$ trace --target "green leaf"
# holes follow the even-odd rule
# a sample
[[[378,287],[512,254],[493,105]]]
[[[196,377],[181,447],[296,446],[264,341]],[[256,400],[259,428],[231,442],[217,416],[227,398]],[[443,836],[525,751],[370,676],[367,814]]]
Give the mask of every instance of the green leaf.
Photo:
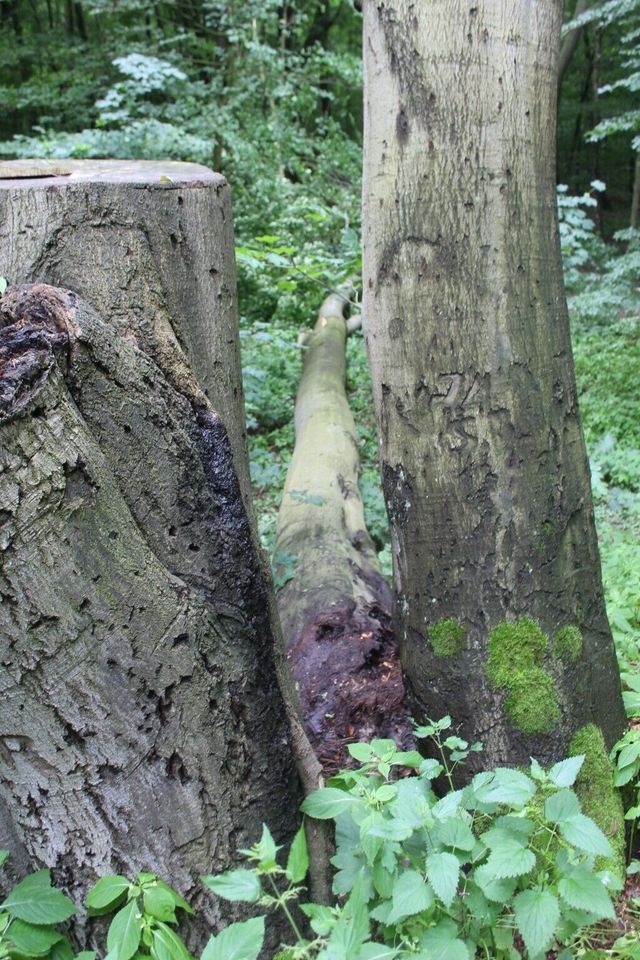
[[[519,771],[508,768],[497,768],[493,773],[492,779],[475,788],[476,798],[483,803],[507,804],[514,807],[521,807],[535,795],[536,785],[529,777]]]
[[[336,922],[336,916],[333,908],[327,906],[315,904],[300,904],[300,909],[310,920],[310,924],[313,931],[319,936],[327,936]]]
[[[444,771],[444,767],[436,759],[429,758],[422,761],[419,768],[420,774],[429,780],[437,778]]]
[[[398,949],[384,944],[374,943],[366,943],[357,955],[356,960],[393,960],[400,954]]]
[[[45,925],[62,922],[77,912],[73,902],[61,892],[51,886],[50,870],[43,869],[28,876],[14,887],[0,907],[7,910],[12,916],[30,923]]]
[[[415,828],[421,827],[430,816],[430,805],[426,795],[429,788],[422,780],[416,777],[402,778],[397,784],[397,791],[396,796],[391,805],[391,811],[393,816]]]
[[[511,897],[516,886],[516,881],[510,878],[502,879],[496,878],[483,864],[475,869],[473,878],[488,900],[503,903],[507,902]]]
[[[581,813],[580,804],[577,797],[573,791],[565,789],[554,794],[547,799],[544,806],[545,817],[552,822],[556,823],[560,823],[572,817]]]
[[[158,922],[153,929],[153,938],[150,950],[152,957],[156,960],[190,960],[190,956],[186,947],[178,935],[169,927],[164,922]]]
[[[421,765],[424,759],[420,753],[414,750],[415,751],[400,751],[395,754],[392,760],[392,765],[400,765],[412,768],[419,768]]]
[[[384,898],[390,898],[393,894],[393,890],[396,880],[396,874],[390,871],[379,861],[373,865],[372,877],[374,886],[377,893]]]
[[[169,892],[157,886],[148,886],[143,891],[143,897],[144,913],[158,920],[167,922],[176,922],[175,907],[175,903],[174,899]]]
[[[426,859],[426,871],[427,877],[436,895],[448,908],[451,904],[456,894],[458,882],[460,865],[458,859],[452,854],[447,852],[431,853]]]
[[[521,843],[519,839],[513,836],[507,835],[499,844],[494,847],[485,865],[487,873],[498,879],[511,878],[521,876],[530,872],[536,864],[535,854]]]
[[[368,762],[372,759],[373,753],[371,746],[367,743],[353,743],[348,745],[347,749],[350,755],[355,759],[362,763]]]
[[[596,918],[603,918],[614,919],[615,915],[609,894],[601,881],[590,871],[584,867],[575,867],[567,876],[562,878],[558,884],[558,891],[563,900],[573,908],[586,911]]]
[[[420,942],[423,951],[418,957],[423,956],[429,960],[471,960],[471,956],[467,947],[464,942],[457,938],[458,928],[454,922],[447,918],[442,920],[423,935]]]
[[[151,872],[141,871],[136,874],[136,883],[141,886],[148,885],[153,883],[157,883],[158,879],[157,874]]]
[[[529,954],[533,957],[545,952],[552,944],[554,933],[560,917],[560,907],[557,899],[549,890],[527,890],[515,896],[514,905],[514,911],[516,924],[523,938]]]
[[[263,823],[261,838],[255,847],[255,851],[258,857],[258,868],[267,872],[277,866],[276,860],[277,852],[280,848],[276,843],[267,825]]]
[[[541,782],[547,779],[547,774],[535,758],[531,758],[530,774],[533,779]]]
[[[10,856],[10,852],[6,850],[0,850],[0,867],[4,864],[9,857]]]
[[[434,896],[430,887],[425,881],[420,873],[414,870],[406,870],[399,877],[394,887],[392,901],[393,907],[386,923],[392,924],[429,908],[434,903]]]
[[[136,900],[132,900],[116,914],[110,925],[107,937],[107,947],[109,952],[115,951],[117,960],[129,960],[136,952],[140,943],[143,923],[139,906]]]
[[[623,768],[633,764],[640,758],[640,739],[626,745],[620,752],[616,761],[618,768]]]
[[[367,908],[367,900],[365,891],[366,885],[364,877],[360,875],[331,932],[329,944],[345,948],[345,958],[350,958],[354,953],[369,937],[369,916]]]
[[[291,845],[287,861],[286,870],[286,875],[290,882],[296,884],[302,882],[306,876],[309,864],[306,836],[304,826],[301,826],[297,832]]]
[[[95,960],[96,956],[97,956],[96,951],[88,950],[90,951],[81,951],[75,956],[75,960]]]
[[[254,903],[258,900],[262,892],[260,881],[254,872],[246,869],[238,868],[219,875],[210,875],[201,877],[202,882],[210,889],[227,900]]]
[[[7,288],[7,281],[5,277],[4,276],[0,276],[0,295],[4,294]]]
[[[332,819],[345,812],[349,812],[354,804],[355,799],[351,794],[336,788],[322,788],[313,792],[306,797],[301,806],[302,812],[316,819]]]
[[[388,818],[380,816],[367,829],[372,836],[381,838],[390,841],[400,842],[408,838],[413,832],[413,826],[404,819],[396,818]]]
[[[14,949],[18,952],[28,957],[35,957],[47,955],[54,944],[62,939],[62,935],[55,930],[44,926],[37,926],[15,918],[11,924],[7,936]]]
[[[387,803],[395,797],[397,793],[397,784],[387,784],[385,783],[379,787],[374,791],[373,798],[376,803]]]
[[[559,828],[562,835],[567,841],[586,853],[605,856],[612,856],[612,850],[611,845],[602,831],[591,819],[582,814],[577,814],[559,823]]]
[[[571,787],[574,783],[585,759],[585,754],[566,759],[553,765],[549,771],[549,777],[553,783],[560,787]]]
[[[63,938],[54,944],[50,954],[50,960],[74,960],[74,955],[70,943],[64,938]],[[85,951],[90,954],[89,960],[94,960],[95,956],[95,951]]]
[[[183,910],[190,915],[194,915],[194,911],[184,898],[170,886],[162,880],[158,879],[156,882],[157,887],[162,889],[173,898],[173,901],[177,907]]]
[[[88,892],[85,903],[90,913],[94,914],[106,911],[118,905],[124,898],[131,884],[126,877],[119,875],[110,875],[101,878]]]
[[[511,818],[498,818],[501,824],[499,827],[498,822],[486,832],[481,835],[480,839],[490,850],[499,849],[503,846],[512,848],[515,845],[521,848],[526,848],[529,836],[531,831],[518,831],[517,828],[513,829],[510,822]],[[529,824],[533,828],[531,821],[522,821]]]
[[[432,814],[438,819],[442,821],[454,815],[458,809],[461,803],[463,795],[463,790],[458,790],[450,792],[440,799],[432,808]]]
[[[435,831],[435,835],[440,843],[446,846],[465,851],[472,851],[477,840],[468,824],[457,818],[450,818],[436,825]]]
[[[244,922],[232,924],[216,936],[210,938],[202,954],[201,960],[257,960],[264,940],[264,917],[260,916]]]

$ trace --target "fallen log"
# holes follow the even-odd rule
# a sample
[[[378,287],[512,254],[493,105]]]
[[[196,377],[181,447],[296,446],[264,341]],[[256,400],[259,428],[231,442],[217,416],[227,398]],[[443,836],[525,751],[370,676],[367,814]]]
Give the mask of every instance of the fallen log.
[[[357,431],[345,391],[346,296],[336,293],[324,299],[314,330],[304,338],[304,365],[295,405],[296,442],[279,512],[274,557],[277,584],[281,585],[277,597],[287,654],[300,696],[309,737],[327,773],[348,762],[345,746],[350,741],[388,736],[406,742],[408,726],[403,703],[404,690],[390,622],[391,592],[379,566],[375,547],[366,528],[363,505],[358,486],[359,457]]]

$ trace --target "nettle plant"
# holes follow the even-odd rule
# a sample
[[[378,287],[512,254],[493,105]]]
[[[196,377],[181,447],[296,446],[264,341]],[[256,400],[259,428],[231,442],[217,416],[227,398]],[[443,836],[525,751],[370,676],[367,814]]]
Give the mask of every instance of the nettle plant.
[[[205,880],[210,888],[225,897],[284,909],[297,941],[277,957],[290,960],[314,957],[318,960],[467,960],[479,956],[494,960],[539,959],[552,947],[560,949],[559,960],[568,960],[578,932],[601,919],[614,919],[610,890],[620,890],[620,879],[598,867],[597,858],[611,856],[610,843],[594,822],[583,814],[573,786],[585,757],[576,756],[556,764],[547,772],[533,759],[528,773],[505,767],[477,774],[466,788],[454,789],[452,770],[480,746],[446,733],[451,727],[450,717],[416,728],[416,737],[430,739],[440,759],[424,759],[417,751],[401,752],[391,739],[349,745],[350,754],[360,763],[359,769],[343,771],[305,799],[301,809],[311,817],[336,821],[335,893],[347,899],[337,908],[303,903],[300,908],[308,918],[316,939],[304,939],[293,918],[289,902],[297,898],[307,869],[303,835],[298,833],[284,870],[276,863],[277,848],[266,829],[258,846],[244,852],[252,866]],[[262,941],[257,919],[252,921],[256,935],[253,952],[237,953],[245,960],[256,960]],[[438,798],[432,783],[443,777],[451,789]],[[224,932],[231,938],[234,925]],[[265,878],[271,889],[263,890]]]

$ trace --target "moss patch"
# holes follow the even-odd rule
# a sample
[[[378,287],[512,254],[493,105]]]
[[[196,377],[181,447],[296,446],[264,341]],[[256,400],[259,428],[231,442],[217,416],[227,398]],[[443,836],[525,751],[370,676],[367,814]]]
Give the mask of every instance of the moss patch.
[[[489,655],[485,668],[486,674],[493,688],[506,688],[508,695],[504,705],[504,710],[516,728],[527,734],[546,733],[558,726],[560,714],[555,687],[552,678],[543,668],[542,664],[544,655],[548,647],[548,639],[537,622],[527,618],[521,618],[514,623],[503,621],[491,631],[489,639]]]
[[[547,733],[556,728],[560,719],[560,714],[553,680],[541,667],[534,665],[523,671],[512,673],[508,686],[509,693],[504,705],[504,709],[514,726],[526,734]]]
[[[576,662],[579,658],[582,652],[583,644],[583,639],[581,631],[577,626],[569,625],[558,631],[555,637],[553,645],[553,651],[554,655],[565,661]]]
[[[465,626],[464,626],[454,619],[443,619],[429,627],[429,637],[435,655],[439,657],[446,657],[460,654],[464,648],[464,643],[467,631]]]
[[[619,792],[613,783],[613,767],[608,757],[602,733],[598,727],[590,723],[577,731],[570,743],[569,752],[571,756],[585,754],[585,760],[577,779],[575,789],[585,813],[595,821],[610,841],[614,852],[611,858],[599,858],[597,865],[599,869],[608,869],[623,878],[625,874],[625,825],[622,799]]]

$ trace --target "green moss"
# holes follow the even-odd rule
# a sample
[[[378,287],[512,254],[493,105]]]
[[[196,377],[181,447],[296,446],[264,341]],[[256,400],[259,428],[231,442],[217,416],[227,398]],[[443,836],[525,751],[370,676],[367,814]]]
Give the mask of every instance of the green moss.
[[[553,645],[553,651],[554,655],[565,661],[576,662],[579,658],[582,652],[583,644],[583,639],[581,631],[577,626],[569,625],[559,630],[556,634]]]
[[[505,712],[515,727],[528,734],[546,733],[555,728],[560,720],[560,715],[556,691],[551,677],[542,667],[543,658],[548,646],[548,639],[537,622],[527,618],[521,618],[514,623],[503,621],[491,631],[489,639],[489,655],[485,669],[487,677],[494,688],[506,688],[508,692],[504,705]]]
[[[464,648],[464,643],[467,631],[465,626],[454,619],[444,619],[434,624],[429,627],[429,636],[435,656],[442,657],[454,656],[460,654]]]
[[[511,675],[508,686],[509,693],[504,705],[504,709],[514,726],[526,734],[547,733],[556,728],[560,719],[560,714],[553,680],[541,667],[532,666],[521,672],[516,672]]]
[[[620,793],[613,783],[613,767],[609,759],[601,730],[596,725],[590,724],[579,729],[572,739],[569,748],[569,754],[573,756],[581,754],[585,754],[585,760],[577,779],[575,789],[583,808],[584,813],[593,819],[609,839],[614,852],[612,857],[607,859],[599,858],[598,868],[610,870],[623,878],[625,874],[625,826],[623,805]]]

